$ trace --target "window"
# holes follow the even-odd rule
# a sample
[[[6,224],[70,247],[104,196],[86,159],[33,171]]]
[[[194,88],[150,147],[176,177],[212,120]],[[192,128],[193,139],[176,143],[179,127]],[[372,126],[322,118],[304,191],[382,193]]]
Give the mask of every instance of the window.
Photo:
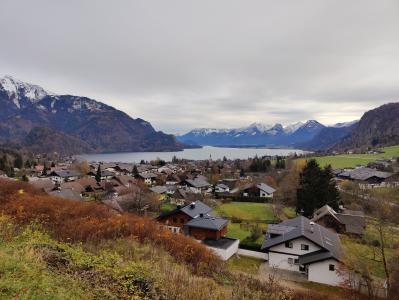
[[[299,259],[294,259],[294,263],[295,265],[299,265]]]
[[[294,259],[292,258],[288,258],[288,264],[292,265],[294,263]]]
[[[305,244],[301,244],[301,250],[309,251],[309,245]]]
[[[329,267],[330,272],[331,271],[335,271],[335,265],[334,264],[330,264]]]
[[[293,243],[291,242],[285,242],[285,247],[288,248],[293,248]]]

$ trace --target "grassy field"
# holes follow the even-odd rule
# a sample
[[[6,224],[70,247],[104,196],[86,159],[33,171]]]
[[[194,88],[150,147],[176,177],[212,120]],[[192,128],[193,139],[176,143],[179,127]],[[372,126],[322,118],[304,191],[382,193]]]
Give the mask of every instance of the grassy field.
[[[268,203],[231,202],[229,203],[222,203],[214,210],[217,215],[226,217],[233,221],[229,221],[227,237],[239,239],[242,246],[248,245],[260,248],[264,239],[264,234],[255,241],[250,241],[246,238],[249,238],[252,230],[255,226],[259,226],[263,232],[267,229],[267,222],[275,219],[276,217],[273,212],[272,204]],[[294,207],[284,207],[283,212],[284,216],[280,216],[282,219],[287,218],[292,218],[296,216]],[[241,223],[233,223],[235,219],[242,221]]]
[[[373,221],[369,221],[367,226],[362,240],[346,236],[342,236],[341,239],[345,252],[349,255],[353,255],[359,257],[361,257],[366,264],[372,272],[373,275],[380,278],[385,278],[385,274],[383,268],[381,254],[378,247],[373,247],[371,244],[374,242],[379,240],[379,236],[377,231],[377,227]],[[387,232],[385,243],[386,243],[386,254],[388,261],[394,256],[396,250],[394,249],[399,242],[399,228],[391,223],[389,232]]]
[[[232,270],[239,271],[247,273],[256,275],[258,272],[260,265],[265,261],[263,260],[249,257],[241,256],[235,256],[228,261],[229,268]]]
[[[399,145],[395,146],[380,148],[385,153],[373,154],[353,154],[335,155],[319,157],[311,157],[317,160],[317,161],[321,166],[325,166],[331,164],[332,167],[335,168],[356,167],[358,165],[366,165],[369,163],[381,158],[386,158],[399,157]]]
[[[214,211],[219,215],[224,216],[230,218],[234,217],[239,218],[243,220],[256,220],[263,221],[272,220],[276,217],[273,214],[273,212],[271,204],[265,203],[259,203],[237,202],[232,202],[228,203],[225,203],[218,206]]]

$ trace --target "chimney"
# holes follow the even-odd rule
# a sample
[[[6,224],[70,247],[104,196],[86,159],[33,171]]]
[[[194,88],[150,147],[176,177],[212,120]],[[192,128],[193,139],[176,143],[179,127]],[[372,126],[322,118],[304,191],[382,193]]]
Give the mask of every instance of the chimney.
[[[193,209],[195,208],[195,202],[193,202],[190,204],[190,208]]]
[[[315,223],[312,221],[308,224],[310,224],[310,229],[311,233],[314,233],[314,227]]]
[[[199,215],[200,218],[203,218],[204,216],[203,212],[202,214],[201,212]]]

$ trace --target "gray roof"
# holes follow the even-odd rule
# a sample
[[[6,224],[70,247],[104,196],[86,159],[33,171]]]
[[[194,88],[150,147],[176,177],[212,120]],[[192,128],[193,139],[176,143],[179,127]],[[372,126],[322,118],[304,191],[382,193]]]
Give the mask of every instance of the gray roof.
[[[363,181],[373,177],[376,177],[381,179],[385,179],[391,177],[394,173],[378,171],[379,170],[365,167],[360,167],[352,170],[347,170],[340,173],[338,175],[342,177],[347,177],[354,180],[359,180]]]
[[[228,189],[230,188],[226,185],[222,183],[220,183],[215,186],[218,187],[222,189]]]
[[[50,175],[53,176],[53,175],[58,176],[64,178],[73,177],[77,177],[82,176],[82,173],[79,172],[74,170],[53,170]]]
[[[155,178],[158,176],[155,174],[150,172],[146,172],[144,173],[140,173],[139,176],[145,179],[150,178]]]
[[[256,185],[256,187],[265,192],[269,194],[271,194],[275,192],[276,190],[268,185],[264,183],[260,183]]]
[[[268,225],[271,231],[268,230],[266,234],[265,239],[261,248],[263,250],[267,250],[272,247],[298,238],[303,237],[311,241],[321,247],[322,251],[317,255],[312,255],[312,261],[308,261],[308,263],[327,258],[333,258],[340,260],[342,253],[340,240],[338,234],[316,223],[313,226],[313,232],[311,229],[311,220],[302,216],[280,222],[278,230],[283,233],[275,237],[271,237],[275,226]]]
[[[344,211],[342,213],[338,213],[332,208],[328,205],[324,205],[324,206],[317,210],[316,211],[312,220],[316,222],[320,219],[326,215],[329,215],[336,219],[341,224],[345,225],[345,229],[347,233],[359,234],[363,234],[364,229],[366,225],[366,222],[363,211],[342,210]]]
[[[205,215],[210,213],[212,210],[211,208],[202,202],[200,201],[195,201],[188,205],[187,205],[180,209],[180,210],[188,215],[192,218],[196,218],[195,217],[200,215],[201,213]]]
[[[223,237],[218,240],[210,239],[206,239],[202,241],[202,243],[210,247],[222,249],[227,249],[231,247],[237,240],[238,239],[226,238],[228,237]]]
[[[166,186],[155,186],[149,189],[151,190],[151,191],[158,194],[162,194],[167,192],[168,190]]]
[[[209,187],[210,185],[210,183],[202,176],[201,176],[194,179],[186,179],[185,181],[190,185],[196,188],[202,188]]]
[[[206,229],[213,230],[219,230],[223,228],[227,225],[228,221],[228,220],[225,219],[220,217],[217,217],[210,215],[207,214],[202,216],[201,215],[197,216],[191,220],[186,223],[185,226],[189,227],[193,227]]]

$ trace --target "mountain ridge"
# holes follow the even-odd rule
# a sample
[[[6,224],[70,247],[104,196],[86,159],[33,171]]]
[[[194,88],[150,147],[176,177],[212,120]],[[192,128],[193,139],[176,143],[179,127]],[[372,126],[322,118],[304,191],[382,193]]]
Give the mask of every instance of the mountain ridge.
[[[205,128],[200,128],[194,129],[183,135],[177,137],[178,140],[184,143],[195,143],[200,145],[221,146],[240,146],[244,145],[253,146],[286,146],[293,147],[311,140],[322,130],[328,127],[315,120],[307,120],[309,121],[295,123],[284,126],[279,123],[272,125],[267,125],[260,123],[253,123],[246,127],[227,129]],[[346,128],[348,124],[339,124],[339,127]]]
[[[43,88],[16,80],[9,76],[5,76],[0,81],[0,105],[5,108],[0,112],[0,141],[4,143],[11,142],[26,145],[25,140],[33,128],[47,128],[52,130],[42,130],[40,136],[47,139],[43,134],[57,134],[59,141],[51,143],[54,147],[49,147],[48,152],[52,152],[56,149],[62,149],[62,145],[74,141],[76,148],[71,147],[65,154],[79,154],[84,148],[91,152],[118,152],[141,151],[174,151],[183,149],[183,144],[177,141],[174,136],[155,130],[150,123],[139,118],[135,119],[109,105],[86,97],[67,95],[57,95],[46,92]],[[31,145],[34,149],[43,149],[42,145],[38,145],[39,141]]]

